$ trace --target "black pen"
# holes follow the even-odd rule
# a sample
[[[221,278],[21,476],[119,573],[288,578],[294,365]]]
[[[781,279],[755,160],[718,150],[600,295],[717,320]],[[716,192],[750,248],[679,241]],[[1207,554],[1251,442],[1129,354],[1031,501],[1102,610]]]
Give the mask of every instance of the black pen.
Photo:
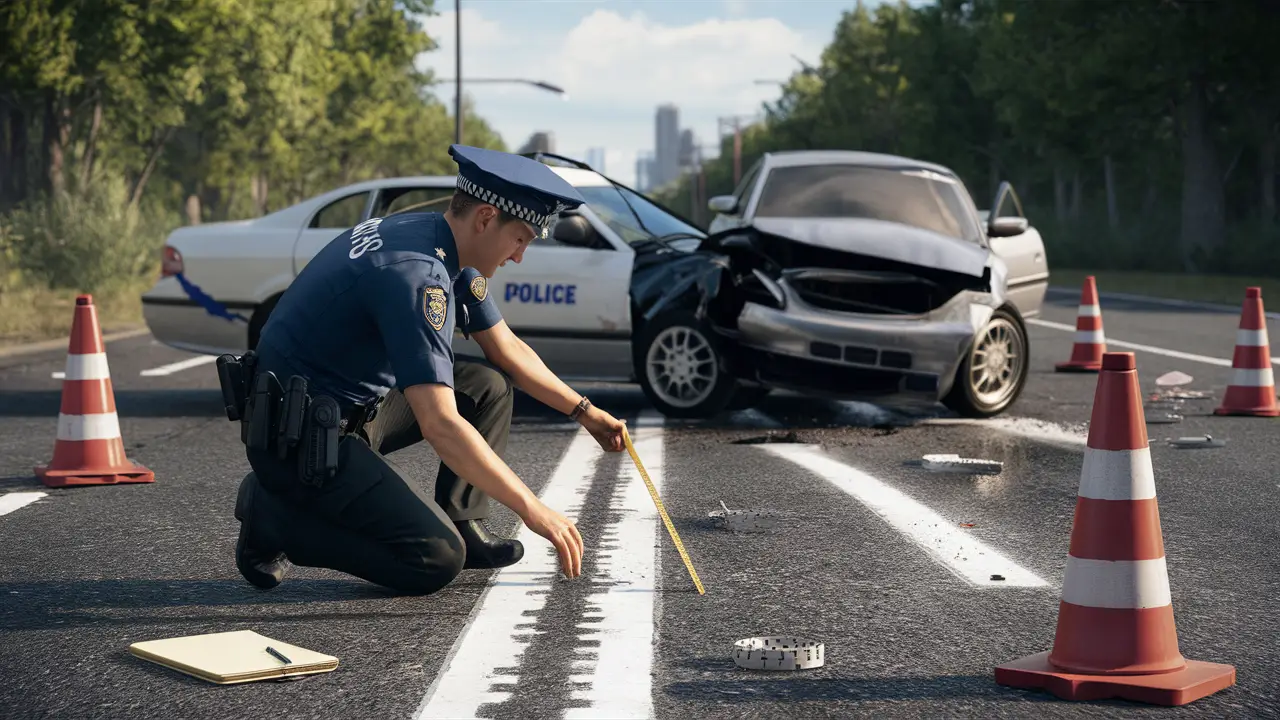
[[[273,648],[269,646],[266,647],[266,651],[287,664],[291,664],[292,661],[290,660],[278,651]]]

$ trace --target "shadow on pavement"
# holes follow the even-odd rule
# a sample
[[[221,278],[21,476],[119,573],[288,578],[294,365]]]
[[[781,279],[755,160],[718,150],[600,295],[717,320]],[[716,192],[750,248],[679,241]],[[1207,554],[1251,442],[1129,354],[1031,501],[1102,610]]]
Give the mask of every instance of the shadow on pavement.
[[[972,675],[888,678],[832,678],[814,677],[779,678],[759,672],[739,669],[728,656],[715,659],[716,666],[743,678],[676,682],[666,685],[663,692],[680,701],[711,703],[883,701],[965,697],[969,698],[1006,696],[1014,691],[996,685],[990,675]],[[1052,701],[1056,699],[1046,694],[1029,693],[1018,698],[1025,701]]]
[[[950,414],[941,405],[891,404],[892,400],[883,405],[854,402],[841,402],[787,393],[774,393],[758,403],[755,408],[722,413],[719,417],[703,420],[663,419],[666,426],[671,428],[734,429],[769,427],[802,428],[857,427],[889,427],[913,424],[917,420]],[[117,412],[120,418],[226,418],[221,393],[216,389],[158,389],[154,390],[115,390],[114,395]],[[56,417],[61,409],[61,389],[26,391],[0,390],[0,417]],[[585,388],[593,403],[618,418],[633,418],[645,411],[654,411],[643,392],[633,387]],[[512,421],[516,423],[571,423],[566,416],[521,392],[516,392]]]
[[[451,587],[429,598],[435,609],[417,608],[405,611],[402,602],[354,605],[349,612],[320,612],[307,604],[318,603],[398,600],[403,596],[361,580],[287,578],[284,584],[269,592],[259,591],[238,577],[220,580],[122,579],[0,583],[0,631],[63,629],[81,626],[197,623],[270,622],[336,620],[376,617],[421,617],[423,613],[466,616],[470,606],[461,609],[456,602],[449,602],[446,595],[473,589]],[[215,609],[222,607],[242,607],[245,612],[230,615]]]

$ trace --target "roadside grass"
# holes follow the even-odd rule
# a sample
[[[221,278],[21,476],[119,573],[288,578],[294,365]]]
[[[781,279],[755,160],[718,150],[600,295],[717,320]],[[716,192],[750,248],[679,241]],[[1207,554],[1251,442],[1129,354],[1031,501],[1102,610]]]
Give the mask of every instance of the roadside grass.
[[[1276,309],[1280,309],[1280,278],[1117,271],[1094,271],[1052,268],[1050,272],[1050,285],[1057,287],[1080,289],[1086,276],[1094,275],[1099,293],[1114,292],[1163,298],[1231,305],[1239,305],[1244,301],[1246,287],[1256,286],[1261,288],[1264,305],[1268,297],[1275,299]]]
[[[69,336],[74,314],[75,298],[80,293],[69,290],[52,290],[38,287],[9,288],[0,293],[0,347],[25,344]],[[102,332],[106,333],[142,326],[143,319],[140,295],[146,288],[133,287],[92,294]]]

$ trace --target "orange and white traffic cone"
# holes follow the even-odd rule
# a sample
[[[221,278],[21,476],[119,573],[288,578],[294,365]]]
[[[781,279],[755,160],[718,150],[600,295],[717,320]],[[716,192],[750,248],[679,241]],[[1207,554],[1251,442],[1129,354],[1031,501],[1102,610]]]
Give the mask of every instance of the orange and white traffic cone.
[[[1084,281],[1078,310],[1072,355],[1068,361],[1056,364],[1054,369],[1058,372],[1098,372],[1101,366],[1102,357],[1105,352],[1105,337],[1098,295],[1094,276],[1087,276]]]
[[[1225,393],[1221,407],[1215,410],[1215,415],[1246,415],[1272,417],[1280,416],[1280,407],[1277,402],[1265,315],[1259,286],[1247,288],[1237,333],[1237,339],[1233,356],[1233,378]]]
[[[66,362],[53,462],[35,468],[36,475],[47,487],[60,487],[155,482],[152,471],[129,460],[125,454],[101,331],[91,295],[77,296]]]
[[[1095,396],[1079,487],[1052,651],[1028,656],[994,669],[997,684],[1026,689],[1042,689],[1066,700],[1094,700],[1117,697],[1133,701],[1170,706],[1183,705],[1235,684],[1234,666],[1185,659],[1179,649],[1167,573],[1155,484],[1134,353],[1105,353]]]

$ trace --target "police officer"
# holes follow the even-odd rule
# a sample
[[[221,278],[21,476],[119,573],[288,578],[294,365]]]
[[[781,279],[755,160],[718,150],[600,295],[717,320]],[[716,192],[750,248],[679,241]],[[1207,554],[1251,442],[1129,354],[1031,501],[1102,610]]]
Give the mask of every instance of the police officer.
[[[521,542],[493,536],[484,525],[490,496],[513,510],[529,528],[555,545],[565,577],[579,575],[584,543],[574,523],[539,499],[503,461],[511,420],[514,385],[579,422],[607,452],[621,452],[623,423],[568,387],[508,328],[487,288],[487,279],[509,260],[519,263],[528,244],[543,235],[558,212],[585,202],[577,191],[543,164],[515,155],[454,144],[449,152],[460,167],[454,196],[446,213],[411,213],[371,219],[334,238],[306,266],[282,296],[260,336],[244,416],[249,472],[240,486],[234,515],[242,523],[235,553],[238,569],[249,582],[266,590],[282,582],[286,564],[335,569],[403,593],[428,594],[445,587],[463,568],[498,568],[518,562],[525,553]],[[433,501],[383,457],[425,439],[441,458]],[[307,409],[300,441],[287,440],[288,387],[296,376],[306,380]],[[477,341],[489,363],[455,362],[451,342],[456,327]],[[330,397],[343,421],[337,430],[323,431]],[[324,444],[325,431],[336,446],[336,454]]]

